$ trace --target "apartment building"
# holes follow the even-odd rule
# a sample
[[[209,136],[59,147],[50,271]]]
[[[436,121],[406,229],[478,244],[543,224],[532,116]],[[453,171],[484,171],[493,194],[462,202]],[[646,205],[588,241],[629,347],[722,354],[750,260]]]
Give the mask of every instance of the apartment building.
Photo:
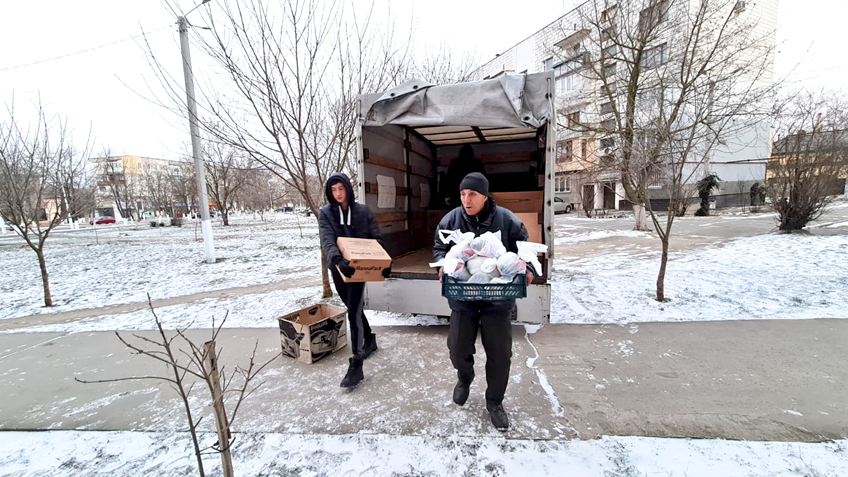
[[[681,34],[672,27],[662,28],[669,17],[682,18],[693,15],[702,4],[701,0],[591,0],[582,4],[480,67],[476,73],[476,79],[493,78],[506,73],[530,73],[555,70],[558,123],[557,161],[555,183],[556,197],[574,205],[577,210],[614,210],[630,208],[621,180],[621,172],[612,164],[617,145],[614,139],[601,132],[611,128],[613,105],[605,85],[616,86],[614,78],[623,76],[626,65],[616,61],[618,43],[604,37],[615,35],[618,30],[643,28],[647,21],[661,26],[646,47],[641,66],[646,69],[673,66],[677,52],[684,48]],[[709,173],[716,173],[724,181],[716,195],[717,207],[736,205],[755,182],[762,183],[765,179],[771,141],[771,126],[768,119],[749,119],[745,125],[724,136],[718,145],[712,148],[701,164],[686,177],[690,185]],[[739,82],[764,87],[772,85],[777,7],[777,0],[735,1],[724,0],[729,12],[753,26],[749,32],[758,39],[759,49],[749,59],[763,65],[754,77],[741,77]],[[654,210],[663,210],[668,207],[668,190],[661,174],[657,173],[648,190]],[[640,93],[639,107],[649,108],[651,101],[647,94]],[[604,57],[612,60],[600,62]]]
[[[94,158],[89,159],[90,172],[96,179],[96,216],[108,215],[118,218],[123,217],[138,220],[145,215],[155,215],[161,213],[172,215],[175,208],[183,208],[193,199],[184,197],[186,194],[180,192],[182,179],[190,172],[191,164],[185,162],[136,156],[125,155]]]

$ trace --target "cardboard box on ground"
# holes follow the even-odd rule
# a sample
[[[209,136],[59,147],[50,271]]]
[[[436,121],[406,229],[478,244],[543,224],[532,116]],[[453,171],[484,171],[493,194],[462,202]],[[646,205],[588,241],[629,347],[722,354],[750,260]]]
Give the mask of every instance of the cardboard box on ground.
[[[346,308],[325,304],[317,304],[280,317],[278,319],[281,336],[282,351],[283,355],[292,357],[303,363],[310,364],[346,346],[347,342],[346,323]]]
[[[382,270],[391,266],[392,260],[389,255],[375,239],[365,239],[342,237],[337,238],[337,245],[343,257],[350,262],[350,266],[355,269],[353,276],[349,279],[342,274],[342,279],[346,282],[363,282],[384,281]]]

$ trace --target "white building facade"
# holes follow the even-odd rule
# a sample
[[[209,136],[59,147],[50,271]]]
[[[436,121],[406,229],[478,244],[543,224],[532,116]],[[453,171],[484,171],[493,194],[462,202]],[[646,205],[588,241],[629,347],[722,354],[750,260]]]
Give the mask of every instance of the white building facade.
[[[603,129],[605,121],[610,121],[610,105],[599,92],[604,83],[597,78],[599,67],[608,78],[616,75],[616,62],[594,64],[595,71],[588,71],[589,55],[596,54],[599,48],[607,49],[601,22],[640,24],[649,7],[657,9],[660,23],[668,14],[693,15],[703,0],[628,0],[624,9],[614,0],[589,0],[483,65],[477,70],[475,79],[493,78],[505,73],[532,73],[555,70],[558,119],[558,133],[555,193],[558,199],[574,205],[575,210],[611,210],[628,209],[631,205],[626,199],[619,172],[606,166],[615,143],[597,132],[570,130],[567,126],[575,124],[592,124],[594,129]],[[722,180],[721,189],[715,194],[717,207],[740,205],[749,197],[749,189],[755,183],[763,184],[771,148],[771,122],[764,116],[726,135],[691,176],[687,183],[693,183],[709,173],[715,173]],[[773,80],[773,58],[777,13],[777,0],[729,1],[732,12],[754,25],[751,32],[764,46],[751,61],[758,61],[764,65],[756,77],[747,82],[761,87],[770,86]],[[649,67],[673,62],[682,41],[672,28],[653,39],[642,62]],[[654,210],[662,210],[669,202],[661,180],[649,190]],[[617,13],[629,18],[613,18]]]

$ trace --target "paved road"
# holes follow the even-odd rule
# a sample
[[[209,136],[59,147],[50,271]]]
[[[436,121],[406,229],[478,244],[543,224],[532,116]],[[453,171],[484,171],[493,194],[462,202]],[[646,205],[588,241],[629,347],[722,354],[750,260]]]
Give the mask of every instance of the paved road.
[[[549,325],[528,336],[522,327],[514,327],[514,358],[506,405],[514,424],[507,437],[531,439],[591,439],[603,435],[626,435],[790,441],[814,441],[848,438],[848,370],[843,364],[848,320],[828,320],[653,323],[626,326],[602,325]],[[233,429],[237,431],[339,434],[363,432],[399,435],[465,435],[496,434],[488,422],[484,404],[483,355],[478,358],[478,373],[468,405],[460,409],[449,401],[454,380],[445,345],[447,328],[379,327],[380,350],[365,364],[366,381],[350,393],[337,387],[347,365],[346,349],[311,366],[278,357],[261,376],[265,383],[243,407]],[[111,332],[73,333],[0,333],[0,383],[6,396],[0,402],[0,429],[184,430],[181,404],[168,386],[154,381],[125,381],[107,384],[80,384],[72,378],[98,379],[161,374],[165,367],[147,358],[131,355]],[[259,358],[271,359],[280,347],[276,329],[226,329],[218,342],[224,349],[220,362],[229,368],[244,364],[257,341]],[[208,331],[192,330],[189,335],[199,343],[208,338]],[[202,407],[205,392],[198,387],[191,401]],[[153,332],[137,332],[139,336],[151,337]],[[202,425],[211,426],[211,416]]]

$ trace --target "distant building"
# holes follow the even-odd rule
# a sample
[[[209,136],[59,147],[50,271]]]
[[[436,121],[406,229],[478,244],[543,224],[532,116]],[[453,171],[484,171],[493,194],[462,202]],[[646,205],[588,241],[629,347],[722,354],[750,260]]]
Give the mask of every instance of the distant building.
[[[197,204],[188,203],[193,200],[185,197],[185,193],[180,193],[180,184],[194,165],[188,162],[124,155],[89,159],[90,172],[96,179],[96,216],[109,215],[117,218],[131,216],[135,221],[145,216],[163,214],[172,215],[175,209],[188,209]]]

